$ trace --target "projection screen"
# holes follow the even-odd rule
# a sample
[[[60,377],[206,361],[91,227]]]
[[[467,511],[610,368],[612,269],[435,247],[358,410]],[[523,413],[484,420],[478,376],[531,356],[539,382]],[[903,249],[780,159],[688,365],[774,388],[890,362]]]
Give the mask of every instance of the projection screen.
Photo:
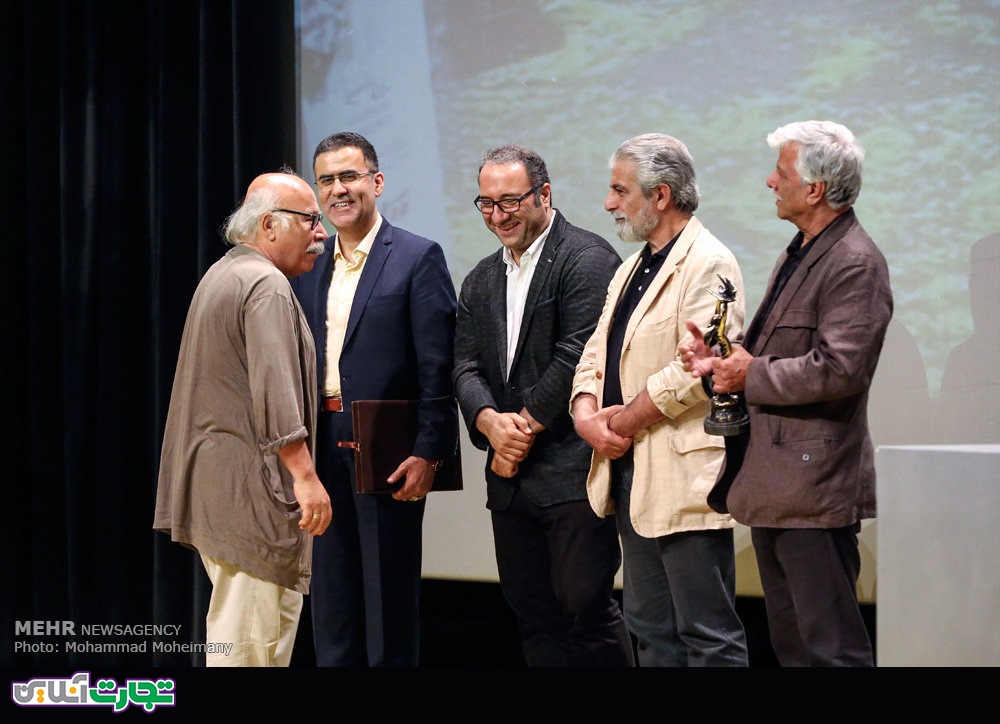
[[[513,141],[534,148],[547,160],[555,205],[574,223],[606,236],[624,257],[637,250],[619,241],[602,203],[608,187],[608,158],[621,141],[643,132],[665,132],[684,140],[695,158],[702,201],[696,215],[736,253],[743,270],[748,317],[757,307],[771,267],[796,230],[777,217],[765,181],[777,158],[764,136],[787,121],[821,118],[839,121],[854,130],[868,152],[857,214],[889,260],[896,309],[873,389],[869,411],[874,444],[1000,443],[1000,291],[1000,5],[997,1],[805,0],[299,0],[296,11],[300,43],[300,170],[311,181],[315,143],[334,130],[358,130],[375,144],[386,183],[379,209],[394,224],[441,241],[458,288],[471,266],[499,246],[474,207],[479,158],[491,146]],[[482,471],[486,456],[464,438],[465,491],[432,494],[425,519],[424,576],[438,579],[497,580]],[[748,529],[736,529],[740,595],[760,594]],[[862,528],[862,599],[875,601],[875,520]]]

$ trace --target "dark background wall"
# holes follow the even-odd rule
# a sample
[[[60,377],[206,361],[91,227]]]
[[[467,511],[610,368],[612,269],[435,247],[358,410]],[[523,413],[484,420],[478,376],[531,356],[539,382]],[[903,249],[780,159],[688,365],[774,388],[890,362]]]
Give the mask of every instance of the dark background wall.
[[[0,57],[6,154],[6,278],[3,286],[5,384],[2,391],[4,484],[2,544],[9,574],[2,590],[0,664],[61,670],[135,664],[192,665],[195,657],[15,651],[17,620],[63,620],[90,623],[181,623],[188,642],[202,636],[206,578],[191,553],[151,530],[160,443],[182,326],[190,297],[204,270],[226,251],[218,230],[256,174],[296,160],[295,30],[293,0],[59,0],[51,3],[19,0],[4,8],[5,38]]]

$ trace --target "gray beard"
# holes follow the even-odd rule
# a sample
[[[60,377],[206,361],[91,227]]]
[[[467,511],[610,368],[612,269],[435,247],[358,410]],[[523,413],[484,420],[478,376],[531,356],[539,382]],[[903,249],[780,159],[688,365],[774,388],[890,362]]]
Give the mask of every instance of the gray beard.
[[[617,231],[621,240],[627,243],[644,243],[650,233],[655,227],[658,220],[654,214],[649,212],[648,208],[644,208],[642,211],[635,215],[631,221],[627,220],[618,222]]]

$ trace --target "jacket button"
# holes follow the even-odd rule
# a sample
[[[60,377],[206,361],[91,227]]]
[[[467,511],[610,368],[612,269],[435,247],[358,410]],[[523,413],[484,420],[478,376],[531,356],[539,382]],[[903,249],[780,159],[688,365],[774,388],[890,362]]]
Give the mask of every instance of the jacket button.
[[[602,379],[603,377],[603,375],[601,371],[597,371],[595,374],[596,379]]]
[[[810,461],[810,456],[808,453],[804,453],[803,455],[802,453],[801,459],[806,462]]]

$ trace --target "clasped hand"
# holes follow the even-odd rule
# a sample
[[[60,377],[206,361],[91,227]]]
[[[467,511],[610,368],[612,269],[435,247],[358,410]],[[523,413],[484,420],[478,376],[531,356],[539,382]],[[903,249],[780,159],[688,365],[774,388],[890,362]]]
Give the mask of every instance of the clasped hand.
[[[494,452],[491,468],[493,472],[502,477],[511,477],[517,473],[519,463],[526,459],[537,434],[543,428],[524,408],[520,414],[511,412],[503,413],[491,408],[482,410],[479,429],[487,438]]]
[[[594,450],[610,459],[617,459],[623,456],[631,447],[633,439],[614,432],[610,421],[613,416],[624,409],[624,405],[614,405],[598,409],[596,399],[592,394],[582,394],[574,400],[573,413],[574,425],[577,432]]]
[[[695,322],[689,321],[685,324],[693,336],[693,340],[679,345],[678,350],[684,369],[697,378],[712,376],[712,390],[721,393],[729,393],[741,391],[745,388],[745,380],[748,367],[753,356],[740,345],[733,344],[730,356],[725,358],[718,356],[715,349],[709,347],[704,341],[704,334]]]

